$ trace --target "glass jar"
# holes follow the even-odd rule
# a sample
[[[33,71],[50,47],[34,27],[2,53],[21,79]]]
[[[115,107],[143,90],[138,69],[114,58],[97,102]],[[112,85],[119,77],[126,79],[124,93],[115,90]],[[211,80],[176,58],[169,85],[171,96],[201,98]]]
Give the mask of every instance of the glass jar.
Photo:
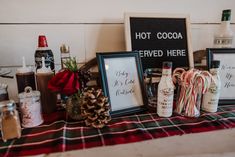
[[[18,111],[16,110],[16,106],[13,100],[7,100],[9,101],[4,101],[0,102],[1,120],[0,122],[2,138],[5,143],[8,139],[19,138],[21,137],[21,129],[19,117]]]
[[[22,121],[22,125],[24,128],[28,128],[37,126],[43,123],[43,120],[41,112],[40,94],[40,92],[38,91],[32,91],[32,88],[30,87],[26,87],[25,90],[26,91],[19,94],[20,104],[21,117]],[[49,97],[48,99],[50,99]]]
[[[153,110],[154,111],[156,110],[157,104],[157,97],[158,85],[160,81],[161,75],[162,70],[159,68],[149,68],[145,70],[144,75],[145,83],[148,99],[148,104],[149,108]]]
[[[0,101],[4,101],[9,99],[8,96],[8,94],[7,89],[8,85],[3,83],[0,83]]]
[[[74,95],[70,96],[67,100],[66,105],[66,110],[69,117],[75,120],[81,120],[84,118],[81,115],[81,102],[82,104],[81,98]]]

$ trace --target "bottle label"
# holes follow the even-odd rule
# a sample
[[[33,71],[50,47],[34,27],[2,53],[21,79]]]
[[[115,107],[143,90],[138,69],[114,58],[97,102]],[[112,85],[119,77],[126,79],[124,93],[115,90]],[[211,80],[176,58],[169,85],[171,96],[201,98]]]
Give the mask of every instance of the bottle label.
[[[214,39],[214,43],[215,47],[220,48],[232,47],[233,39],[232,37],[217,37]]]
[[[171,69],[163,69],[162,74],[162,76],[170,76],[171,74]]]
[[[51,70],[54,71],[54,58],[51,50],[38,50],[37,52],[36,50],[35,57],[35,62],[36,70],[42,67],[42,57],[45,57],[45,66],[48,67],[50,66]]]
[[[220,92],[220,85],[221,87],[220,81],[217,77],[217,75],[213,75],[213,80],[215,81],[212,81],[210,86],[208,90],[204,95],[203,98],[202,109],[208,112],[216,112],[217,110],[219,98]],[[215,73],[217,72],[215,71],[214,71]]]
[[[62,69],[66,68],[66,64],[65,66],[66,61],[70,59],[70,57],[61,57],[61,63]]]
[[[159,89],[158,95],[157,112],[159,116],[164,117],[170,117],[172,115],[173,107],[173,95],[174,91],[173,88],[161,88],[163,89]]]

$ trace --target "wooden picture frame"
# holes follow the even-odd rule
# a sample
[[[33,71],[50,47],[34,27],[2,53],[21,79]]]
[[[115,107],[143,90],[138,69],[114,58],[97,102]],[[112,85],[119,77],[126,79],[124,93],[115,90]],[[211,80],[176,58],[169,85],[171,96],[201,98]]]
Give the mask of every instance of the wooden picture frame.
[[[124,115],[131,114],[143,111],[146,109],[147,102],[147,98],[144,86],[143,74],[140,60],[138,52],[113,52],[107,53],[97,53],[96,55],[98,63],[98,66],[102,82],[103,91],[105,96],[109,97],[109,102],[111,106],[111,116],[114,117]]]
[[[168,14],[146,13],[125,13],[125,31],[126,51],[137,51],[140,53],[143,69],[144,70],[151,68],[162,68],[162,62],[167,61],[173,62],[173,69],[177,67],[182,67],[188,69],[194,67],[192,46],[191,41],[190,20],[188,15],[180,14]]]
[[[208,48],[206,49],[207,53],[207,68],[210,69],[211,67],[211,61],[214,60],[220,60],[220,71],[219,71],[221,82],[221,87],[220,94],[219,105],[235,104],[235,60],[234,62],[235,54],[235,48]]]

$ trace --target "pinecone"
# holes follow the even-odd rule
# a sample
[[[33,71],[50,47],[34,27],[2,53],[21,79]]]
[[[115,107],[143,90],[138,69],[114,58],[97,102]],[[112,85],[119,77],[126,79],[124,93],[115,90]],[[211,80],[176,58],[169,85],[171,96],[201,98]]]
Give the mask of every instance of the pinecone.
[[[102,94],[102,90],[100,89],[94,90],[96,89],[92,88],[90,89],[86,89],[84,90],[82,98],[81,113],[85,120],[85,122],[87,126],[91,126],[95,128],[101,128],[105,126],[111,119],[109,112],[110,110],[110,106],[108,102],[108,98],[106,97]]]

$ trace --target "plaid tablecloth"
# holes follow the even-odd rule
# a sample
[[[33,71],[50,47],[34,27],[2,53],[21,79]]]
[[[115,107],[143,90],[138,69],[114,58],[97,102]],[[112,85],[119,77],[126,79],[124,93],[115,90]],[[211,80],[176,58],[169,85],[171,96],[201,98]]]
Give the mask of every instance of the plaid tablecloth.
[[[33,128],[22,129],[22,137],[19,139],[9,140],[5,143],[0,139],[0,156],[18,156],[33,155],[45,153],[60,152],[71,150],[88,148],[101,146],[121,144],[141,141],[164,137],[209,131],[222,129],[226,129],[235,127],[235,105],[231,105],[229,106],[220,106],[217,113],[204,113],[198,118],[190,118],[179,116],[175,116],[168,118],[159,118],[156,113],[150,113],[150,112],[117,118],[115,118],[105,127],[101,129],[96,129],[89,127],[85,127],[85,125],[82,121],[78,122],[68,120],[64,111],[54,113],[45,117],[45,122],[43,125]]]

